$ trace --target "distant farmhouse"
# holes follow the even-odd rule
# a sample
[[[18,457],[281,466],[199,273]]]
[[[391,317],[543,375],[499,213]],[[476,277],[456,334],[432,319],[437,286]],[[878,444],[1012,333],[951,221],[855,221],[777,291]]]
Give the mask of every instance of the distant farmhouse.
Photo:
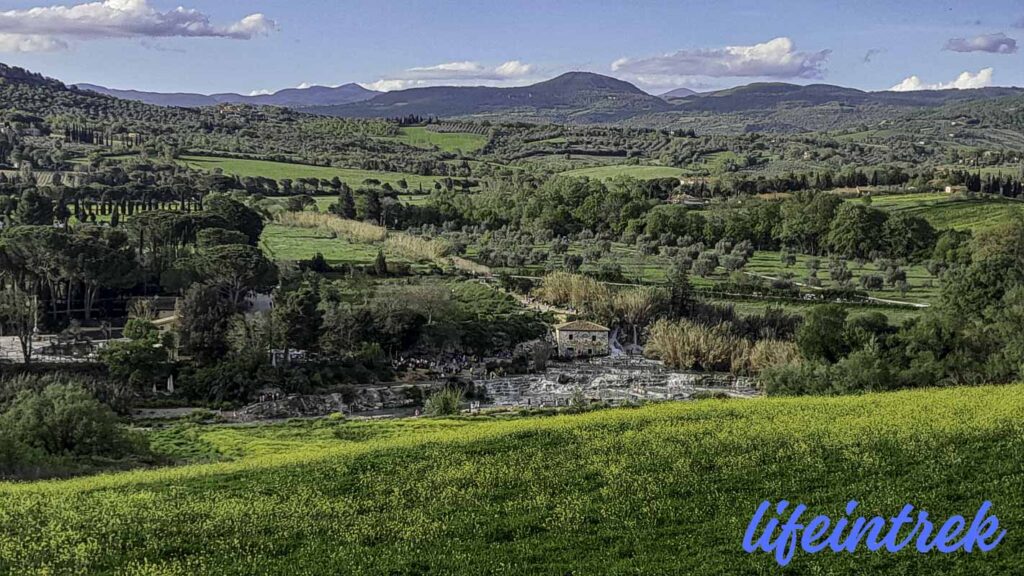
[[[591,322],[578,320],[555,326],[555,337],[559,356],[563,358],[574,358],[607,355],[609,351],[609,328]]]

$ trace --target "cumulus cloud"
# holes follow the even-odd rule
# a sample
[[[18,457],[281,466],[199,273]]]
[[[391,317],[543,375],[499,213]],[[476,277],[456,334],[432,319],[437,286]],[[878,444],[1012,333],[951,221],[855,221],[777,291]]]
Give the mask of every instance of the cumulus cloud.
[[[105,0],[73,5],[58,5],[0,12],[0,51],[32,51],[65,49],[69,39],[90,40],[113,38],[197,37],[213,37],[237,39],[248,39],[267,34],[276,28],[276,24],[262,13],[251,14],[236,22],[225,25],[212,24],[208,15],[197,10],[180,7],[162,13],[148,4],[148,0]]]
[[[0,52],[42,52],[63,50],[68,48],[67,43],[59,39],[42,35],[8,34],[0,33]]]
[[[786,37],[779,37],[763,43],[747,46],[728,46],[720,48],[683,50],[668,54],[644,58],[622,58],[612,63],[612,71],[650,80],[659,77],[711,77],[715,78],[730,77],[815,78],[823,77],[830,50],[811,52],[796,51],[794,41]]]
[[[509,85],[529,79],[536,71],[535,66],[516,60],[511,60],[497,66],[490,67],[474,61],[462,61],[450,62],[429,66],[410,68],[386,78],[382,78],[374,82],[361,84],[366,88],[381,91],[390,91],[439,84],[449,84],[460,85],[484,82]]]
[[[1002,54],[1011,54],[1016,53],[1018,49],[1016,40],[1007,36],[1003,33],[996,33],[994,34],[981,35],[971,38],[952,38],[946,42],[944,49],[957,52],[984,52]]]
[[[896,85],[888,89],[896,92],[926,90],[961,89],[971,89],[987,87],[992,85],[993,73],[993,68],[989,67],[983,69],[976,73],[972,73],[968,71],[961,73],[954,81],[943,83],[925,84],[916,74],[906,78]]]

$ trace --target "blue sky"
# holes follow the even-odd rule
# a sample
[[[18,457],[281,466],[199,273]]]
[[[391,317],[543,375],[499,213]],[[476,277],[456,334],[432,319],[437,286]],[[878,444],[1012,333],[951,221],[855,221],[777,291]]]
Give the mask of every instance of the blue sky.
[[[249,93],[310,84],[335,85],[350,82],[386,89],[437,84],[524,85],[570,70],[586,70],[620,77],[656,94],[681,85],[703,90],[767,80],[801,83],[824,82],[867,89],[1024,85],[1024,54],[1017,45],[1024,42],[1024,3],[1017,1],[953,2],[833,1],[573,1],[249,0],[100,0],[89,3],[71,0],[0,0],[0,61],[26,67],[71,83],[86,82],[140,90]]]

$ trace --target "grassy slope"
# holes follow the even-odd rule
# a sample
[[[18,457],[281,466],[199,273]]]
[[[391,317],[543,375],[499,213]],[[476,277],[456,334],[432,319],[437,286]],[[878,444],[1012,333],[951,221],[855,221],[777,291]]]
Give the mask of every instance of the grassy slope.
[[[446,133],[430,131],[423,127],[406,127],[400,129],[400,134],[394,139],[409,145],[422,148],[431,148],[435,146],[444,151],[451,152],[460,151],[464,153],[475,152],[487,144],[488,136],[469,133]]]
[[[261,238],[260,246],[269,257],[275,260],[290,260],[294,261],[310,259],[318,252],[322,254],[330,265],[346,264],[369,264],[373,263],[380,248],[371,244],[351,242],[343,238],[334,236],[330,232],[314,229],[286,226],[270,222],[265,228]]]
[[[562,173],[564,175],[602,179],[612,178],[618,176],[629,176],[640,179],[650,179],[676,177],[681,177],[687,172],[683,169],[671,167],[659,166],[625,165],[611,165],[570,170]]]
[[[937,229],[979,230],[996,225],[1024,209],[1024,203],[996,196],[978,196],[972,197],[952,196],[944,194],[910,194],[906,195],[878,196],[873,198],[871,206],[895,212],[904,212],[921,216],[930,222]]]
[[[572,416],[499,421],[320,422],[249,429],[213,428],[199,439],[244,456],[235,461],[47,483],[0,485],[0,573],[253,574],[343,573],[376,574],[753,574],[779,571],[768,557],[743,553],[740,544],[747,521],[761,499],[791,499],[837,517],[848,499],[859,499],[862,514],[892,514],[909,502],[940,518],[957,513],[972,514],[983,500],[989,499],[1010,536],[991,554],[798,554],[788,571],[795,574],[982,574],[1012,573],[1024,551],[1018,532],[1024,518],[1024,385],[921,391],[828,399],[782,399],[665,404]]]
[[[939,280],[932,277],[923,265],[903,266],[911,290],[904,296],[894,287],[886,286],[881,290],[868,292],[871,296],[908,302],[929,303],[935,301],[939,295]],[[795,282],[805,282],[810,271],[806,266],[811,257],[806,255],[797,255],[797,264],[787,268],[781,261],[781,251],[760,251],[755,253],[744,270],[748,272],[777,277],[793,272]],[[854,285],[860,289],[860,276],[872,274],[884,276],[884,271],[880,271],[874,262],[866,262],[863,268],[859,267],[855,261],[849,261],[846,266],[853,275]],[[835,287],[828,271],[830,260],[826,257],[819,257],[820,266],[818,277],[825,287]],[[926,286],[930,281],[931,287]]]
[[[262,177],[274,179],[293,179],[311,177],[330,179],[336,176],[352,186],[359,186],[365,180],[371,178],[397,186],[398,180],[405,178],[410,188],[417,188],[421,182],[425,190],[429,190],[438,178],[413,174],[315,166],[258,160],[195,156],[183,156],[178,161],[192,168],[210,171],[216,168],[222,169],[224,173],[243,176]]]

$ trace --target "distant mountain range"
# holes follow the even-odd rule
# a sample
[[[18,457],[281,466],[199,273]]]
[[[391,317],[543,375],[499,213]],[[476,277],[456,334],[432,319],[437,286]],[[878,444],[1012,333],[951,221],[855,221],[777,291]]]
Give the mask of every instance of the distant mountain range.
[[[192,93],[164,93],[114,89],[91,84],[77,84],[77,88],[125,99],[138,101],[161,106],[193,107],[212,106],[226,103],[235,104],[267,105],[298,108],[316,106],[342,105],[369,99],[382,93],[366,89],[354,82],[336,87],[314,86],[306,88],[293,88],[281,90],[271,94],[255,95],[244,95],[233,93],[224,93],[208,95]]]
[[[309,107],[310,112],[347,117],[393,117],[409,115],[447,117],[507,114],[560,121],[589,122],[612,122],[634,115],[671,110],[672,106],[664,100],[646,93],[630,83],[606,76],[585,72],[569,72],[552,79],[524,87],[501,88],[491,87],[456,87],[444,86],[409,89],[384,93],[364,101],[336,106]]]
[[[673,126],[684,117],[715,115],[732,115],[729,131],[749,129],[755,131],[788,131],[839,127],[826,118],[838,108],[874,114],[880,110],[893,114],[910,109],[934,107],[952,102],[987,99],[1024,94],[1024,89],[995,87],[967,90],[942,90],[903,92],[871,92],[825,84],[799,85],[783,83],[756,83],[718,91],[698,93],[683,87],[655,97],[627,82],[593,73],[571,72],[538,84],[514,88],[470,87],[430,87],[388,92],[363,101],[340,105],[308,107],[307,111],[320,114],[349,117],[392,117],[408,115],[444,117],[473,117],[478,119],[544,121],[579,123],[605,123],[637,120],[638,124],[653,127]],[[793,110],[812,109],[813,124],[803,123]],[[848,115],[859,123],[864,114]]]
[[[161,93],[111,89],[84,83],[75,88],[161,106],[195,107],[219,105],[225,103],[281,106],[315,114],[360,118],[413,116],[478,120],[546,122],[582,124],[624,124],[647,128],[692,130],[709,133],[828,131],[876,125],[917,111],[950,104],[1024,95],[1023,88],[999,87],[901,92],[884,91],[872,92],[826,84],[755,83],[717,91],[698,93],[682,87],[656,97],[623,80],[588,72],[570,72],[546,81],[523,87],[500,88],[496,87],[437,86],[376,93],[353,83],[333,88],[322,86],[288,89],[265,95]],[[60,83],[37,74],[0,64],[0,79],[29,84]]]
[[[712,92],[700,93],[678,102],[678,108],[685,110],[715,112],[733,112],[774,109],[780,106],[817,106],[832,103],[848,106],[877,105],[904,107],[926,107],[937,106],[955,101],[984,99],[1023,94],[1024,89],[1011,87],[992,87],[967,90],[928,90],[903,92],[885,91],[871,92],[850,88],[825,84],[797,85],[785,83],[754,83],[746,85]]]

